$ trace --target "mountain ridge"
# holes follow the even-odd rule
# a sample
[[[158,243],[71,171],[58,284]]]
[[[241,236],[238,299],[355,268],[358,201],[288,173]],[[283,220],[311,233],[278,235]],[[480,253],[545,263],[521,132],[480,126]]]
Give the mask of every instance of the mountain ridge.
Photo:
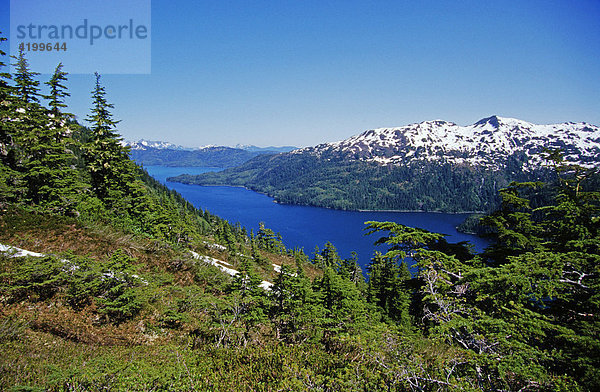
[[[239,143],[234,146],[216,145],[211,144],[195,147],[184,146],[165,141],[161,141],[142,139],[136,140],[138,141],[128,140],[122,141],[120,145],[127,146],[132,150],[147,150],[151,149],[164,150],[182,150],[191,151],[204,150],[216,148],[227,148],[243,150],[253,152],[265,152],[270,153],[289,152],[298,148],[294,146],[274,146],[260,147],[255,145],[239,144]]]
[[[499,205],[498,191],[514,181],[544,181],[549,179],[550,171],[543,161],[542,153],[548,148],[563,150],[566,162],[593,167],[600,167],[600,128],[584,123],[568,123],[540,126],[520,120],[491,116],[465,127],[441,120],[428,121],[395,128],[381,128],[369,130],[341,141],[303,148],[286,153],[258,156],[238,166],[219,172],[207,173],[196,176],[185,175],[169,178],[170,181],[202,185],[229,185],[242,186],[274,197],[277,202],[353,210],[400,210],[454,212],[490,211]]]
[[[528,158],[524,169],[529,170],[531,165],[536,165],[540,163],[539,155],[544,148],[564,150],[566,161],[586,166],[597,166],[600,161],[600,127],[582,122],[576,123],[570,122],[557,124],[539,125],[512,118],[501,117],[494,115],[480,120],[469,126],[460,126],[452,122],[440,120],[425,121],[399,127],[371,129],[346,139],[339,141],[296,150],[292,153],[307,153],[328,158],[336,157],[352,160],[370,161],[385,165],[410,163],[417,160],[446,161],[457,164],[467,164],[492,168],[498,168],[500,159],[523,152]]]
[[[283,152],[290,151],[293,147],[258,147],[250,145],[235,147],[209,145],[193,148],[162,141],[153,141],[142,139],[136,142],[128,141],[121,142],[121,145],[130,147],[130,156],[136,163],[148,166],[156,165],[160,166],[203,167],[213,167],[226,168],[238,166],[251,159],[259,155],[266,154],[277,154]]]

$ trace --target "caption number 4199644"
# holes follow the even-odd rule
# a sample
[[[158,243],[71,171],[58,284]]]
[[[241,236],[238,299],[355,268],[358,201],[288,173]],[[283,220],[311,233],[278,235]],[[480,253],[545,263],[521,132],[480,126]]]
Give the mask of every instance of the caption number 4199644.
[[[45,43],[27,42],[23,42],[19,44],[19,50],[24,51],[31,51],[48,52],[57,51],[55,52],[63,51],[67,51],[67,46],[66,42],[60,43]]]

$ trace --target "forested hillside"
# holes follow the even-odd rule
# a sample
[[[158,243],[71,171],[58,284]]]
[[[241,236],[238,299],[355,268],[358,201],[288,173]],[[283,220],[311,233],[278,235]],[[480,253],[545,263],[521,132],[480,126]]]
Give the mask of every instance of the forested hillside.
[[[186,175],[175,177],[170,180],[191,184],[210,185],[241,185],[270,195],[280,202],[343,209],[369,209],[454,212],[482,211],[488,212],[499,205],[498,191],[513,181],[546,181],[550,173],[541,157],[545,150],[561,150],[567,163],[597,168],[600,163],[600,128],[586,123],[570,123],[539,125],[515,119],[492,116],[465,127],[444,121],[426,121],[401,127],[372,129],[338,142],[326,143],[271,157],[258,157],[238,167],[222,172],[192,176]]]
[[[242,164],[256,156],[262,154],[273,154],[276,152],[262,151],[249,151],[241,149],[221,146],[213,146],[199,149],[191,150],[161,149],[149,147],[142,149],[134,149],[129,152],[131,157],[138,165],[158,165],[162,166],[213,167],[225,168],[234,167]]]
[[[456,212],[489,211],[499,205],[498,190],[508,185],[511,180],[519,181],[533,178],[542,180],[549,178],[549,172],[541,168],[532,173],[522,173],[518,161],[509,161],[505,170],[492,170],[435,162],[421,162],[410,165],[383,166],[373,162],[355,161],[319,157],[311,154],[282,154],[274,156],[259,156],[238,167],[218,172],[195,175],[179,175],[168,180],[189,184],[208,185],[232,185],[241,186],[270,195],[279,202],[293,204],[311,205],[331,208],[356,210],[365,209]]]
[[[361,271],[355,258],[341,259],[330,242],[309,257],[302,250],[285,248],[279,235],[263,225],[254,233],[197,209],[149,177],[129,159],[128,149],[122,146],[105,88],[99,75],[91,82],[91,106],[87,128],[73,121],[65,105],[67,75],[59,64],[43,93],[37,75],[30,71],[24,53],[19,53],[12,76],[0,63],[0,343],[0,389],[10,391],[469,391],[597,391],[600,387],[600,196],[597,171],[563,163],[559,151],[546,157],[553,168],[551,182],[513,183],[500,191],[500,208],[482,219],[495,245],[481,254],[474,254],[467,244],[448,244],[443,235],[390,222],[366,222],[367,231],[378,234],[368,271]]]

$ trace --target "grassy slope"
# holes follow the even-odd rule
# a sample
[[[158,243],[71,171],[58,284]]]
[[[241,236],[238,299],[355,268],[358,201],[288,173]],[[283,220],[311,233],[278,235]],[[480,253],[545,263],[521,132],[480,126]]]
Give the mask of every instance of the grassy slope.
[[[271,354],[281,351],[286,361],[301,363],[308,354],[290,347],[282,351],[270,340],[268,331],[253,336],[254,344],[245,349],[216,348],[211,339],[219,326],[215,324],[215,317],[227,310],[226,288],[231,279],[215,267],[199,264],[192,259],[188,252],[155,240],[123,233],[110,227],[86,227],[74,219],[46,215],[20,210],[4,210],[0,216],[0,243],[39,252],[58,254],[68,259],[84,256],[102,265],[113,252],[122,249],[136,260],[135,270],[150,283],[140,291],[145,303],[136,317],[121,323],[104,322],[99,316],[94,302],[78,310],[67,306],[64,289],[45,301],[31,296],[20,302],[9,301],[6,292],[0,296],[0,342],[3,354],[0,358],[0,389],[5,390],[18,385],[48,389],[100,390],[105,387],[120,390],[151,390],[156,387],[185,390],[205,390],[218,385],[218,390],[228,389],[247,390],[258,388],[282,370],[280,365],[269,365]],[[1,275],[4,279],[25,263],[24,259],[0,256]],[[291,257],[262,253],[270,262],[297,266]],[[195,335],[189,333],[200,327],[206,329],[203,342],[191,348]],[[227,255],[205,248],[197,251],[227,261]],[[264,267],[261,278],[272,280],[275,273]],[[320,271],[306,264],[306,274],[314,277]],[[260,358],[269,364],[263,368],[255,363]],[[30,263],[41,263],[41,259],[31,258]],[[12,283],[3,281],[2,285],[6,288]]]

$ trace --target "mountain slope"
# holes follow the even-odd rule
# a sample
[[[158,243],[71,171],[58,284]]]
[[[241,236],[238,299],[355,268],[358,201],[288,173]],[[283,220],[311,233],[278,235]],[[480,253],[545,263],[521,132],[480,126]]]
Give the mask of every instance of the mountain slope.
[[[522,121],[493,116],[466,127],[443,121],[429,121],[398,128],[386,128],[371,130],[345,140],[296,150],[286,154],[257,157],[238,167],[215,173],[208,173],[197,176],[178,176],[169,180],[202,185],[239,185],[271,195],[279,202],[311,205],[343,209],[386,209],[458,212],[463,211],[485,211],[495,207],[498,202],[497,191],[512,181],[545,180],[548,175],[538,156],[546,148],[563,149],[566,161],[596,167],[600,162],[600,131],[598,127],[582,123],[570,123],[540,126]]]
[[[146,165],[202,167],[218,167],[223,168],[234,167],[240,165],[256,156],[263,154],[276,154],[282,152],[288,152],[294,149],[293,147],[267,147],[263,148],[254,146],[243,146],[239,145],[234,148],[223,146],[206,146],[198,148],[189,148],[162,141],[151,141],[143,140],[135,142],[130,141],[122,143],[130,148],[130,156],[136,163]]]
[[[521,154],[526,156],[525,169],[540,162],[540,154],[544,148],[564,150],[566,161],[587,165],[597,165],[600,161],[600,128],[586,123],[569,123],[546,125],[538,125],[515,119],[493,116],[481,120],[469,126],[459,126],[451,122],[439,121],[428,121],[396,128],[381,128],[367,131],[342,141],[324,144],[295,151],[298,153],[307,153],[328,158],[332,157],[368,161],[384,164],[405,164],[421,160],[445,162],[491,168],[501,168],[508,157]]]
[[[254,145],[246,145],[238,144],[234,147],[241,149],[253,152],[270,153],[276,153],[289,152],[297,149],[297,147],[291,146],[282,146],[276,147],[278,146],[259,147]]]
[[[125,141],[121,143],[125,146],[129,146],[130,150],[134,151],[139,150],[158,149],[159,150],[163,149],[176,150],[187,150],[191,151],[194,148],[185,147],[180,145],[176,145],[172,143],[163,141],[154,141],[142,139],[138,141]]]
[[[253,152],[240,149],[220,146],[213,146],[192,150],[165,148],[158,148],[150,146],[144,148],[135,148],[130,151],[130,156],[136,163],[146,165],[176,166],[219,167],[233,167],[241,164],[253,158],[262,152]]]

